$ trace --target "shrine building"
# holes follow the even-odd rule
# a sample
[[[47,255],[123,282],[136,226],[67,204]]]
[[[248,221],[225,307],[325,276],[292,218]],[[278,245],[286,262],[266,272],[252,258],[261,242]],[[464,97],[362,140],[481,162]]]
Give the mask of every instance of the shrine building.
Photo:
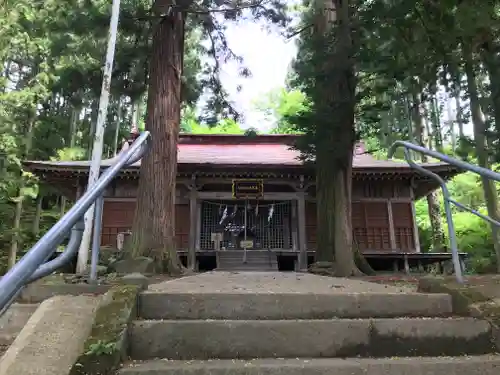
[[[299,152],[290,148],[297,135],[203,135],[181,134],[178,147],[178,166],[175,219],[177,249],[183,262],[200,270],[220,269],[289,270],[303,270],[313,261],[316,247],[316,211],[314,166],[303,163],[299,158]],[[437,183],[401,162],[377,160],[358,143],[353,156],[352,223],[355,242],[375,270],[409,272],[412,267],[420,268],[431,263],[440,264],[451,259],[450,253],[422,253],[419,241],[414,202],[439,187]],[[121,246],[119,239],[130,234],[135,208],[140,166],[138,162],[122,170],[105,193],[101,245],[106,246]],[[73,201],[81,195],[87,184],[90,161],[55,162],[51,161],[26,161],[23,166]],[[447,179],[461,172],[454,167],[444,163],[427,163],[423,167]],[[112,164],[112,158],[102,161],[103,169]]]

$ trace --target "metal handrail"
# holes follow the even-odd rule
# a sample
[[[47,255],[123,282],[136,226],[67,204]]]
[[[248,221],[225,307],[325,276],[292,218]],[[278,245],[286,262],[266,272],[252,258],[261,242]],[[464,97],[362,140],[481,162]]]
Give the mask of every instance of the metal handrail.
[[[500,173],[481,167],[467,163],[458,159],[453,158],[443,154],[406,141],[396,141],[391,146],[388,153],[390,159],[393,155],[398,147],[403,147],[404,155],[406,162],[414,169],[438,182],[442,191],[446,218],[448,226],[448,232],[449,240],[456,279],[460,283],[464,282],[460,261],[456,236],[451,207],[451,203],[460,209],[471,213],[495,225],[500,227],[500,222],[473,209],[467,207],[451,198],[450,193],[443,178],[414,162],[410,154],[410,150],[426,155],[464,170],[472,172],[492,180],[500,182]]]
[[[114,163],[104,171],[96,182],[73,206],[4,276],[0,280],[0,317],[17,297],[26,285],[38,279],[48,275],[69,262],[76,253],[80,245],[83,234],[83,217],[86,212],[96,200],[101,197],[107,187],[124,166],[130,165],[140,160],[147,150],[150,133],[146,131],[142,133],[130,147],[122,152],[114,159]],[[68,245],[65,251],[55,259],[46,263],[47,259],[54,253],[57,247],[65,238],[71,230],[71,235]]]

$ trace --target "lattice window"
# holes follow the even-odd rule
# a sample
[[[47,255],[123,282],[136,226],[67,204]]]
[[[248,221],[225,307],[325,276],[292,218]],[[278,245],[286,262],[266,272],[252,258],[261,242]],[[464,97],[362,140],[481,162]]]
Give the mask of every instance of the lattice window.
[[[353,202],[352,209],[352,218],[353,232],[356,240],[361,250],[391,250],[389,228],[389,219],[387,206],[387,202]]]
[[[259,203],[249,200],[245,208],[245,201],[203,201],[201,207],[200,246],[202,250],[214,250],[214,244],[211,238],[211,234],[217,232],[223,233],[223,240],[220,248],[233,249],[239,249],[239,241],[244,237],[245,229],[245,212],[246,220],[247,238],[254,241],[254,249],[291,249],[291,201],[273,203],[268,201]],[[270,221],[268,219],[271,206],[273,212]],[[224,223],[220,224],[226,210]]]
[[[402,250],[414,250],[415,248],[414,236],[413,227],[413,217],[411,205],[411,202],[392,202],[392,210],[393,214],[396,244],[397,247]]]

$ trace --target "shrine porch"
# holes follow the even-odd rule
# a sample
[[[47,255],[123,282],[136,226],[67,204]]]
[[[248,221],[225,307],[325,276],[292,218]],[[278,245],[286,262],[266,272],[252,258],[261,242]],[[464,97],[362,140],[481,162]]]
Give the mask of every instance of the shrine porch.
[[[365,252],[363,253],[370,266],[378,273],[390,273],[395,274],[402,273],[408,275],[416,275],[430,272],[440,274],[445,274],[452,269],[452,258],[451,253],[418,253],[396,252],[385,253],[381,252]],[[299,253],[291,250],[248,250],[251,251],[271,252],[276,256],[278,264],[278,271],[298,271],[298,263]],[[212,250],[196,251],[196,269],[203,272],[217,269],[217,253]],[[187,267],[188,251],[179,249],[178,253],[183,264]],[[314,261],[315,251],[307,251],[307,266],[311,265]],[[459,253],[462,269],[466,270],[467,253]],[[243,259],[243,251],[240,253]]]

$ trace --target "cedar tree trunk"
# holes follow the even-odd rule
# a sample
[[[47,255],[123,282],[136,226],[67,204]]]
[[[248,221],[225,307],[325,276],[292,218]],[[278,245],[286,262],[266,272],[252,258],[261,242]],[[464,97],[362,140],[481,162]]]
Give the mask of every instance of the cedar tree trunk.
[[[474,137],[477,159],[478,157],[478,165],[484,168],[492,168],[488,159],[488,152],[486,142],[486,132],[487,128],[482,110],[480,104],[475,72],[473,56],[472,52],[467,44],[463,43],[463,48],[465,71],[467,79],[467,90],[469,94]],[[498,210],[498,199],[494,182],[487,178],[481,176],[482,185],[487,209],[488,216],[498,221],[500,220],[500,216]],[[500,244],[499,229],[496,225],[491,224],[493,243],[496,254],[496,260],[497,272],[500,272]]]
[[[182,76],[185,13],[175,11],[163,17],[156,29],[153,38],[153,50],[150,62],[150,78],[147,105],[146,129],[152,133],[151,149],[142,160],[137,203],[132,232],[130,255],[134,257],[143,255],[154,258],[157,272],[178,273],[183,270],[176,252],[175,235],[175,202],[177,163],[177,146],[179,133],[181,101],[181,77]]]
[[[436,252],[442,251],[445,242],[445,238],[441,215],[440,205],[437,192],[432,192],[427,195],[428,212],[430,221],[432,237],[432,250]],[[422,114],[422,102],[418,93],[414,91],[412,96],[413,102],[413,111],[412,115],[414,123],[415,138],[420,146],[426,147],[424,136],[424,120]],[[428,161],[427,155],[421,154],[421,161],[424,163]],[[432,141],[430,140],[429,144],[432,145]]]
[[[333,117],[318,122],[316,132],[316,164],[317,230],[317,240],[316,261],[319,263],[335,261],[335,276],[349,276],[361,273],[355,263],[352,234],[351,209],[352,160],[355,140],[354,118],[356,81],[353,62],[350,18],[348,10],[350,3],[346,0],[326,0],[319,4],[322,7],[316,30],[327,38],[326,43],[335,43],[335,49],[323,66],[317,81],[318,90],[321,94],[315,103],[318,112],[326,114],[335,113]],[[335,20],[339,26],[335,31],[337,41],[329,40]]]

